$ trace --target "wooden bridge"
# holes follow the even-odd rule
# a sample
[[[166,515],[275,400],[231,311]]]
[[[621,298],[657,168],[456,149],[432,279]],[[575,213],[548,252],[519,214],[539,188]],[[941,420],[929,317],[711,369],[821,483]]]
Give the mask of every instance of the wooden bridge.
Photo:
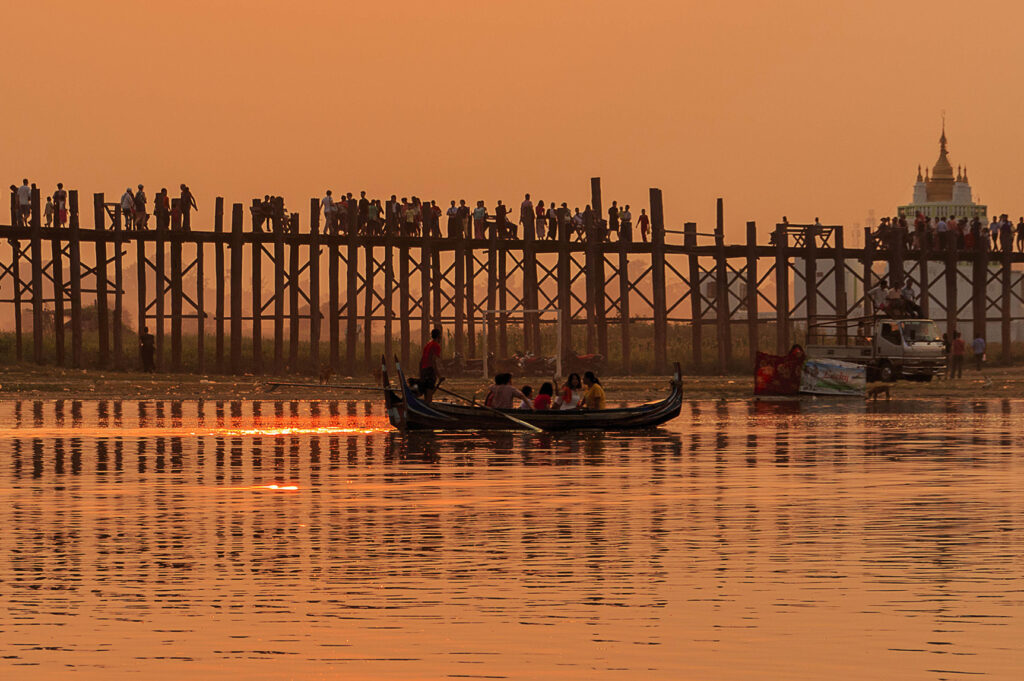
[[[901,237],[886,249],[865,228],[863,249],[846,247],[843,226],[775,224],[768,244],[758,244],[756,223],[746,222],[746,243],[727,245],[722,200],[718,200],[717,222],[712,232],[698,233],[696,223],[685,223],[682,230],[666,230],[661,190],[650,189],[651,243],[637,243],[631,230],[620,229],[618,241],[606,241],[603,222],[590,220],[581,234],[561,223],[555,240],[539,240],[529,231],[520,239],[500,239],[492,228],[488,239],[421,236],[323,233],[318,199],[311,199],[306,229],[294,213],[283,230],[255,231],[242,204],[216,199],[211,228],[182,230],[180,218],[151,230],[130,230],[119,206],[94,193],[92,228],[82,227],[78,191],[68,192],[68,227],[42,227],[39,190],[34,190],[29,224],[18,226],[14,195],[11,200],[11,225],[0,227],[7,246],[0,246],[0,305],[13,307],[16,359],[61,366],[134,367],[136,350],[125,346],[124,322],[131,313],[138,326],[149,325],[156,337],[158,363],[170,371],[182,370],[183,342],[195,343],[193,368],[201,373],[314,373],[326,364],[346,373],[368,372],[383,351],[390,358],[397,349],[405,365],[435,324],[451,332],[453,351],[470,358],[486,350],[507,357],[510,337],[526,351],[546,352],[539,315],[485,315],[486,310],[558,310],[564,347],[609,355],[609,344],[618,345],[619,371],[633,372],[637,323],[653,327],[653,371],[664,372],[669,364],[669,335],[684,330],[690,334],[690,368],[711,364],[723,373],[735,361],[733,337],[746,334],[746,350],[752,358],[767,326],[774,331],[776,351],[786,351],[799,328],[834,319],[840,340],[853,330],[845,320],[870,311],[863,292],[876,283],[875,263],[885,262],[894,282],[909,276],[919,292],[922,311],[952,331],[960,320],[972,319],[975,334],[984,335],[987,323],[999,323],[1002,359],[1009,361],[1014,306],[1023,303],[1020,271],[1012,268],[1024,255],[1000,252],[907,250]],[[95,356],[83,357],[83,310],[94,305],[97,340]],[[603,215],[600,178],[591,179],[591,203],[597,216]],[[136,297],[127,301],[125,273],[134,270]],[[702,356],[713,335],[714,358]],[[273,277],[272,294],[262,280],[265,272]],[[479,345],[486,324],[487,349]],[[965,286],[971,297],[961,304]]]

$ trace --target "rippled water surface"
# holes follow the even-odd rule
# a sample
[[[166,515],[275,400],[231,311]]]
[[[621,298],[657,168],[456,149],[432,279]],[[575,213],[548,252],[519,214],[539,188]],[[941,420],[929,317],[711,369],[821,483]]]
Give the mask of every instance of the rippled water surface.
[[[1024,679],[1024,401],[859,403],[690,402],[670,427],[644,434],[462,434],[406,436],[391,431],[377,405],[362,402],[1,402],[0,412],[0,679],[352,678],[685,679]]]

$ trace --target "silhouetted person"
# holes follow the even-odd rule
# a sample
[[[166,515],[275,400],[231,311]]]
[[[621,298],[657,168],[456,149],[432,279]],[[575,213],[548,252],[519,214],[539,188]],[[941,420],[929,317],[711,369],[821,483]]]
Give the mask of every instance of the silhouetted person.
[[[18,209],[17,216],[19,222],[17,226],[27,226],[29,222],[29,218],[31,214],[31,206],[32,194],[28,179],[24,178],[21,186],[14,189],[16,196]]]
[[[52,201],[52,197],[47,197],[47,202],[45,205],[44,209],[45,227],[50,228],[52,225],[54,213],[54,207]]]
[[[534,235],[535,223],[535,214],[529,192],[525,196],[520,208],[520,222],[523,226],[524,238],[526,234]]]
[[[179,203],[182,216],[182,229],[185,231],[190,231],[191,225],[191,210],[198,210],[194,196],[189,187],[183,183],[180,186],[180,192]]]
[[[62,227],[66,224],[68,219],[67,210],[67,193],[64,189],[62,183],[57,183],[57,189],[53,195],[53,199],[55,206],[55,212],[57,216],[57,226]]]
[[[643,242],[646,243],[650,224],[649,218],[646,213],[646,209],[642,209],[638,220],[638,224]]]
[[[162,188],[154,197],[154,214],[156,218],[156,226],[158,230],[162,229],[165,230],[169,228],[171,223],[171,211],[170,200],[166,188]]]
[[[155,372],[155,337],[149,332],[148,327],[144,327],[142,332],[139,337],[140,355],[144,372],[152,373]]]
[[[617,205],[617,201],[613,201],[611,206],[608,211],[608,237],[610,241],[610,235],[613,231],[618,236],[619,226],[619,210]],[[603,239],[604,235],[602,235],[602,241]]]

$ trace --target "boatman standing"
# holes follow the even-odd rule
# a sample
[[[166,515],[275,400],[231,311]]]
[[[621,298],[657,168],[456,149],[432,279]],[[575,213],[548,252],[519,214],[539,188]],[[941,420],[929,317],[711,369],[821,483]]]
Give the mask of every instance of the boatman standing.
[[[434,328],[431,332],[431,340],[425,345],[420,365],[420,374],[419,385],[425,401],[430,402],[441,378],[440,366],[441,354],[441,347],[440,343],[442,332],[440,328]]]

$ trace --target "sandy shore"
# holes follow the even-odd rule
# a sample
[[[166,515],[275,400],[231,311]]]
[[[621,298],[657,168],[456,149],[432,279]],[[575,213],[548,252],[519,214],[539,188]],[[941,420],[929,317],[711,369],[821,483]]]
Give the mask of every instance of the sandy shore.
[[[374,392],[318,387],[280,387],[271,392],[268,384],[273,381],[317,383],[308,376],[278,377],[254,377],[200,376],[189,374],[149,374],[61,369],[28,365],[5,368],[0,374],[0,399],[237,399],[376,399]],[[959,380],[934,380],[929,383],[902,381],[895,383],[892,393],[901,397],[943,398],[1024,397],[1024,367],[987,367],[980,372],[969,370]],[[689,397],[703,399],[744,399],[752,396],[752,377],[743,375],[729,376],[684,376],[684,392]],[[669,391],[666,377],[608,377],[601,377],[610,398],[640,401],[657,398]],[[469,395],[486,384],[480,379],[461,378],[448,380],[444,387],[464,395]],[[355,385],[372,385],[372,379],[336,377],[331,382]],[[529,384],[538,387],[542,379],[524,378],[517,385]]]

